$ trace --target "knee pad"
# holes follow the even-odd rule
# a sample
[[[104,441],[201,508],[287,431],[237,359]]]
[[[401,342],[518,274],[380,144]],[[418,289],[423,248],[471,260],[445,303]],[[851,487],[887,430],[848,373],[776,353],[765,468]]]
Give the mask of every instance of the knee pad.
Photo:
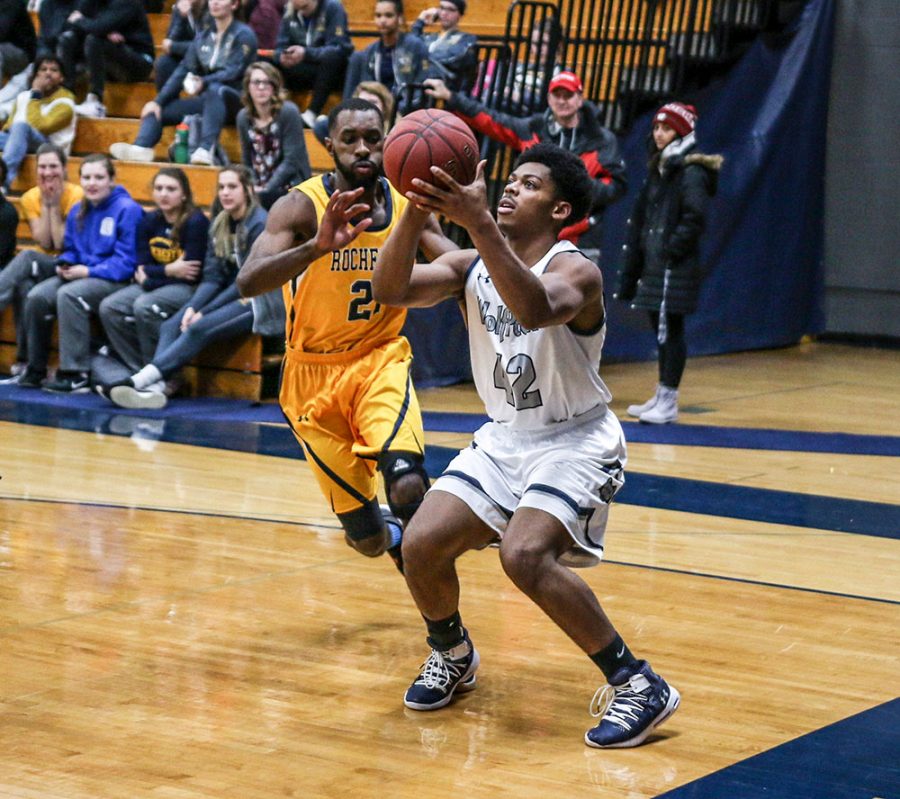
[[[337,516],[347,536],[351,541],[356,542],[377,536],[383,535],[384,527],[384,519],[376,498],[368,501],[360,508]]]
[[[391,510],[404,524],[410,520],[421,503],[422,499],[430,484],[429,478],[424,467],[424,459],[421,454],[408,452],[387,452],[378,456],[378,468],[382,473],[385,486],[385,491]],[[416,474],[421,478],[423,485],[422,497],[412,502],[402,503],[395,502],[391,496],[393,485],[408,474]]]

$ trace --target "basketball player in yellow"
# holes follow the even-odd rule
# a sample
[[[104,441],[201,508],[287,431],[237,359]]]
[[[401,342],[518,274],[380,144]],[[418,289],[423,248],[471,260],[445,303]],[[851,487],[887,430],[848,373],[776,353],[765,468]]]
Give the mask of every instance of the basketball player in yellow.
[[[370,558],[388,551],[399,567],[402,530],[396,519],[384,517],[377,500],[377,470],[382,472],[390,510],[404,524],[417,509],[429,484],[424,465],[424,436],[420,408],[409,376],[412,357],[408,341],[400,333],[407,311],[375,302],[370,278],[381,247],[409,203],[382,176],[383,116],[375,106],[361,99],[348,99],[331,110],[326,147],[334,161],[334,170],[303,182],[272,206],[265,231],[258,238],[236,282],[243,297],[256,296],[283,285],[286,312],[286,349],[280,394],[281,406],[325,497],[342,524],[348,544]],[[435,218],[431,216],[421,235],[420,246],[430,259],[457,248],[443,235]]]

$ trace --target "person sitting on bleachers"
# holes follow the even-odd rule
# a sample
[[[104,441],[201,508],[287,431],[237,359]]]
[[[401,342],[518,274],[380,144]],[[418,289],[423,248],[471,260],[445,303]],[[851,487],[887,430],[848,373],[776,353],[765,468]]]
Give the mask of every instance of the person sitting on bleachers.
[[[90,316],[97,311],[101,301],[131,280],[136,266],[135,243],[136,230],[143,213],[141,206],[133,200],[125,188],[115,183],[115,167],[108,155],[93,154],[84,158],[80,171],[80,180],[85,196],[67,215],[63,250],[56,262],[56,275],[37,284],[27,295],[25,306],[28,364],[18,383],[19,387],[36,388],[40,386],[55,393],[80,393],[89,391],[90,334]],[[53,318],[58,317],[59,337],[59,367],[53,380],[46,380]]]
[[[381,113],[384,124],[385,136],[389,133],[394,119],[395,97],[385,85],[375,81],[363,81],[354,88],[351,97],[363,99],[375,105]],[[329,134],[328,127],[328,116],[321,115],[317,119],[313,130],[315,137],[325,147],[325,141]]]
[[[256,60],[257,44],[254,31],[234,17],[240,0],[209,0],[208,7],[213,24],[199,32],[183,59],[154,99],[145,104],[141,112],[141,125],[135,143],[118,142],[111,145],[110,152],[117,159],[150,162],[154,157],[153,147],[161,140],[163,127],[179,124],[186,115],[202,114],[202,127],[199,147],[189,156],[192,164],[211,165],[222,127],[233,122],[240,108],[241,81],[249,64]],[[182,89],[190,96],[179,100]]]
[[[10,79],[26,70],[36,57],[37,47],[37,37],[32,20],[27,8],[27,0],[0,0],[0,84],[5,79]]]
[[[429,50],[429,76],[443,80],[452,91],[468,93],[474,84],[477,70],[477,36],[462,32],[459,27],[460,20],[466,11],[466,0],[440,0],[439,6],[423,10],[411,28],[411,33],[423,39]],[[441,31],[423,36],[425,24],[439,24]]]
[[[149,363],[124,381],[100,387],[100,392],[115,404],[125,408],[158,409],[167,405],[166,382],[213,341],[249,334],[253,326],[253,310],[250,301],[241,298],[234,281],[241,264],[265,226],[267,213],[257,202],[253,190],[251,173],[245,166],[223,167],[218,176],[217,206],[222,209],[215,216],[210,228],[208,248],[200,282],[192,296],[179,312],[163,323],[155,354]]]
[[[24,305],[27,294],[36,284],[55,275],[56,257],[63,248],[66,216],[83,197],[83,191],[80,185],[66,181],[66,152],[58,145],[47,142],[37,149],[37,185],[24,193],[19,201],[23,216],[28,223],[35,246],[18,253],[0,273],[0,312],[15,301],[17,351],[12,382],[17,382],[27,363],[27,336],[24,321]],[[9,230],[15,246],[15,224]],[[0,228],[5,228],[5,222],[0,219]]]
[[[402,32],[404,21],[403,0],[375,0],[374,19],[380,38],[360,52],[356,52],[351,55],[344,85],[344,98],[349,98],[358,84],[364,81],[377,81],[389,88],[397,99],[400,112],[405,113],[421,106],[421,93],[407,90],[409,84],[421,84],[428,72],[428,48],[420,37]]]
[[[137,233],[137,266],[134,277],[135,282],[106,297],[100,304],[99,315],[108,340],[116,356],[132,372],[138,371],[152,359],[156,350],[163,322],[174,315],[191,297],[198,282],[207,248],[209,221],[205,214],[194,205],[191,187],[185,172],[178,167],[163,167],[154,177],[152,188],[155,207],[145,212]]]
[[[153,67],[154,44],[146,13],[142,5],[131,0],[80,0],[75,10],[68,17],[66,26],[59,39],[57,51],[70,82],[74,83],[78,65],[83,62],[88,74],[89,90],[85,101],[75,108],[80,116],[100,118],[107,114],[103,101],[106,78],[122,82],[138,82],[148,78]]]
[[[4,186],[7,191],[17,177],[21,165],[28,153],[36,151],[41,144],[52,142],[68,153],[74,138],[76,124],[74,95],[63,86],[64,73],[59,59],[51,54],[39,58],[35,64],[31,88],[20,93],[15,101],[10,115],[0,133],[0,149],[8,169],[8,174]]]
[[[41,0],[38,9],[38,16],[39,24],[38,28],[37,51],[38,56],[51,54],[56,56],[59,39],[65,28],[68,18],[75,10],[79,0]]]
[[[154,80],[157,90],[160,91],[179,63],[184,57],[192,42],[207,20],[207,0],[177,0],[172,8],[168,30],[160,45],[163,54],[157,58],[154,67]]]
[[[311,172],[299,108],[286,98],[282,75],[276,67],[266,62],[256,62],[249,67],[245,76],[242,99],[244,107],[238,114],[237,125],[241,145],[242,161],[252,172],[255,191],[260,204],[267,210],[293,186],[309,178]]]
[[[287,86],[291,91],[312,90],[312,96],[308,106],[301,116],[306,127],[313,128],[317,115],[321,114],[330,93],[342,91],[348,61],[354,49],[348,33],[347,14],[340,0],[290,0],[280,27],[275,54],[275,62],[284,73]]]
[[[12,258],[16,247],[16,230],[18,223],[18,215],[13,205],[6,199],[5,192],[2,188],[2,183],[0,183],[0,271],[0,276],[5,272],[5,268]],[[6,179],[6,167],[4,162],[0,161],[0,179],[4,184]]]
[[[254,31],[257,35],[259,51],[266,51],[266,55],[270,57],[276,46],[279,29],[287,0],[242,0],[241,16]],[[261,57],[264,52],[260,52]]]

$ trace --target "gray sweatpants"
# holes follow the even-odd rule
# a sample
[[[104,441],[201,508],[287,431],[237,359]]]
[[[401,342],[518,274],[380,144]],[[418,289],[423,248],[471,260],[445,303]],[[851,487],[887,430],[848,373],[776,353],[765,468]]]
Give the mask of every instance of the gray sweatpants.
[[[120,359],[135,373],[152,361],[157,346],[162,323],[180,309],[193,295],[196,286],[183,283],[173,283],[146,292],[139,284],[130,284],[107,297],[100,303],[99,314],[103,327],[113,349]]]
[[[0,272],[0,313],[13,301],[16,323],[17,361],[23,362],[27,361],[27,335],[24,319],[24,308],[26,296],[35,285],[55,274],[55,257],[35,250],[26,250],[15,256]]]
[[[96,313],[102,300],[126,284],[91,277],[67,281],[55,276],[36,285],[28,294],[26,299],[25,322],[27,333],[28,363],[33,370],[46,371],[48,361],[53,319],[58,317],[60,360],[59,369],[72,372],[88,372],[90,368],[90,314]]]

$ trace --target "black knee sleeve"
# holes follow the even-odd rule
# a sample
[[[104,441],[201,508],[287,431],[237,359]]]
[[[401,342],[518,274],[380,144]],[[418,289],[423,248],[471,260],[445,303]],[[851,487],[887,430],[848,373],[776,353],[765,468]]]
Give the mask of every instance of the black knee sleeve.
[[[378,468],[382,473],[385,485],[385,491],[391,510],[404,524],[410,520],[418,508],[430,483],[424,464],[424,457],[418,453],[402,452],[387,452],[378,456]],[[423,485],[422,495],[413,502],[397,503],[392,498],[392,487],[399,479],[409,474],[416,474],[421,478]]]
[[[382,535],[384,530],[384,519],[377,500],[373,499],[369,501],[360,508],[337,516],[345,532],[350,540],[356,542],[376,536]]]

